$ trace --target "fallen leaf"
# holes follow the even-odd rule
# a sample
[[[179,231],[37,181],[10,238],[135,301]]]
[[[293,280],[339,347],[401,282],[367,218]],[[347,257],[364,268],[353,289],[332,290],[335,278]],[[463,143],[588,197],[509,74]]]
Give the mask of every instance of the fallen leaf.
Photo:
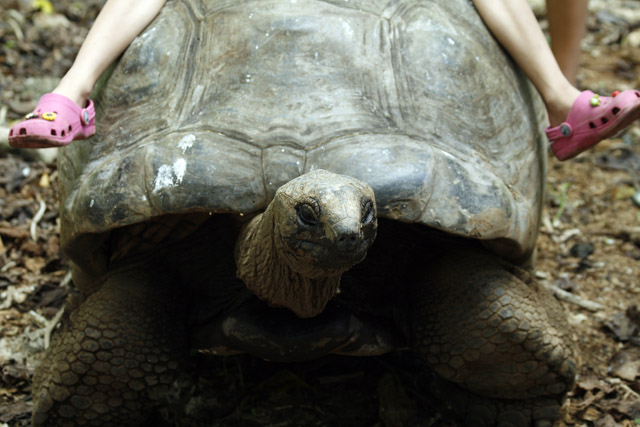
[[[580,376],[576,383],[576,387],[583,390],[588,391],[599,390],[605,388],[605,392],[609,389],[609,385],[605,383],[600,379],[593,374],[594,373],[590,373],[585,375]]]
[[[32,402],[22,401],[17,401],[12,403],[7,404],[3,404],[0,408],[0,421],[7,423],[19,417],[27,418],[31,412],[33,408]]]
[[[636,377],[640,376],[640,349],[633,347],[622,351],[614,356],[611,361],[609,369],[612,375],[628,381],[634,381]]]
[[[30,234],[26,228],[16,227],[0,227],[0,235],[15,239],[23,239],[25,238]]]
[[[50,237],[49,238],[46,245],[46,254],[48,259],[54,258],[59,256],[60,246],[59,239],[57,235],[54,235]]]
[[[612,200],[623,200],[632,198],[636,193],[635,187],[627,185],[623,185],[615,188],[613,191]]]
[[[54,10],[53,6],[49,0],[34,0],[32,3],[33,8],[36,10],[40,10],[42,13],[47,14],[51,14],[55,11]]]
[[[39,182],[39,186],[42,188],[50,188],[51,185],[50,182],[49,174],[46,172],[44,172],[41,177]]]
[[[613,332],[617,339],[623,342],[628,341],[635,335],[638,333],[638,326],[627,316],[625,312],[618,312],[612,316],[610,320],[605,322],[605,326],[612,332]]]
[[[594,407],[591,406],[586,409],[581,417],[583,420],[588,421],[594,422],[602,418],[602,414],[599,410]]]
[[[597,420],[594,424],[595,427],[618,427],[619,425],[614,418],[610,414],[606,414],[605,416]]]
[[[29,254],[33,255],[38,256],[42,255],[43,251],[40,245],[37,243],[31,240],[25,240],[20,247],[20,250]]]
[[[27,258],[24,260],[24,264],[27,269],[32,272],[39,272],[44,267],[46,263],[44,258],[42,257],[35,257],[33,258]]]

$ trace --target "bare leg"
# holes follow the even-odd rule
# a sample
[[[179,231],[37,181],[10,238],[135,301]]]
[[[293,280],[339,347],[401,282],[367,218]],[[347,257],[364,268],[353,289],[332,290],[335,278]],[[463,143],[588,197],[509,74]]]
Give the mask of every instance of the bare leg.
[[[548,113],[551,127],[556,126],[565,120],[573,103],[580,93],[566,78],[558,65],[533,13],[526,0],[474,0],[474,4],[488,27],[501,44],[511,55],[534,85],[540,94],[544,102]]]
[[[62,79],[57,87],[53,92],[66,96],[83,107],[97,80],[107,68],[128,46],[133,40],[151,21],[159,12],[166,0],[145,0],[141,1],[119,0],[108,0],[98,16],[87,36],[72,66]]]
[[[588,10],[588,0],[547,0],[546,3],[549,26],[549,31],[551,38],[551,49],[563,73],[572,84],[576,83],[577,70],[579,66],[580,48],[581,41],[585,33],[585,26]]]

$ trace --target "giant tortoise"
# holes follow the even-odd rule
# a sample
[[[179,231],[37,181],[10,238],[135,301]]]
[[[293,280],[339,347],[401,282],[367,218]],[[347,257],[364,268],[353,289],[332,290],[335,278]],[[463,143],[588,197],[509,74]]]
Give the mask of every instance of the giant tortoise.
[[[541,130],[545,115],[536,92],[490,35],[469,0],[170,0],[155,21],[137,38],[105,79],[97,96],[99,131],[92,140],[74,143],[60,152],[61,238],[79,294],[34,376],[34,425],[120,425],[140,423],[163,399],[193,350],[219,355],[246,353],[271,361],[302,361],[331,354],[367,356],[410,347],[450,386],[471,397],[457,412],[466,425],[550,425],[575,378],[576,358],[561,307],[531,276],[542,206],[547,147]]]

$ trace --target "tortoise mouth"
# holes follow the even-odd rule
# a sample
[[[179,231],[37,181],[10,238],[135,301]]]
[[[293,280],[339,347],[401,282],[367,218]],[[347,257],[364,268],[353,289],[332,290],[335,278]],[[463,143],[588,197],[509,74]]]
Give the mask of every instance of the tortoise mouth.
[[[334,242],[326,240],[314,241],[308,239],[286,238],[283,237],[282,242],[285,249],[284,254],[290,267],[301,275],[314,270],[316,274],[333,275],[343,274],[342,273],[364,260],[370,247],[375,239],[371,238],[360,239],[345,247],[341,247]]]

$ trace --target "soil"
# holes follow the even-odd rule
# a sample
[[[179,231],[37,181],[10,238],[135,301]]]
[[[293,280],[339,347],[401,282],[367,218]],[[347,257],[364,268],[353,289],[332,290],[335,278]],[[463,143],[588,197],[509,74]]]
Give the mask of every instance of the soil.
[[[558,426],[640,426],[640,139],[640,127],[634,124],[629,130],[570,161],[562,162],[550,158],[544,218],[538,245],[537,279],[555,292],[566,309],[583,362],[579,378],[564,407]],[[195,385],[177,385],[177,395],[192,387],[185,411],[194,422],[174,418],[174,425],[249,426],[452,426],[446,407],[441,407],[423,386],[433,378],[408,351],[374,358],[352,358],[332,357],[312,362],[293,364],[270,363],[245,356],[218,358],[194,355],[194,365],[202,374]],[[56,164],[35,159],[32,153],[0,151],[0,376],[0,426],[28,426],[31,408],[30,381],[47,340],[47,334],[72,287],[66,263],[60,254]],[[47,0],[30,3],[14,0],[0,0],[0,126],[5,127],[33,108],[40,94],[49,90],[70,64],[103,1],[73,2],[69,0],[56,1],[53,12]],[[619,0],[591,1],[587,35],[584,40],[578,86],[606,94],[618,89],[640,87],[640,9],[637,2]],[[157,423],[171,426],[171,415],[165,414]],[[544,29],[547,21],[541,14],[540,22]]]

